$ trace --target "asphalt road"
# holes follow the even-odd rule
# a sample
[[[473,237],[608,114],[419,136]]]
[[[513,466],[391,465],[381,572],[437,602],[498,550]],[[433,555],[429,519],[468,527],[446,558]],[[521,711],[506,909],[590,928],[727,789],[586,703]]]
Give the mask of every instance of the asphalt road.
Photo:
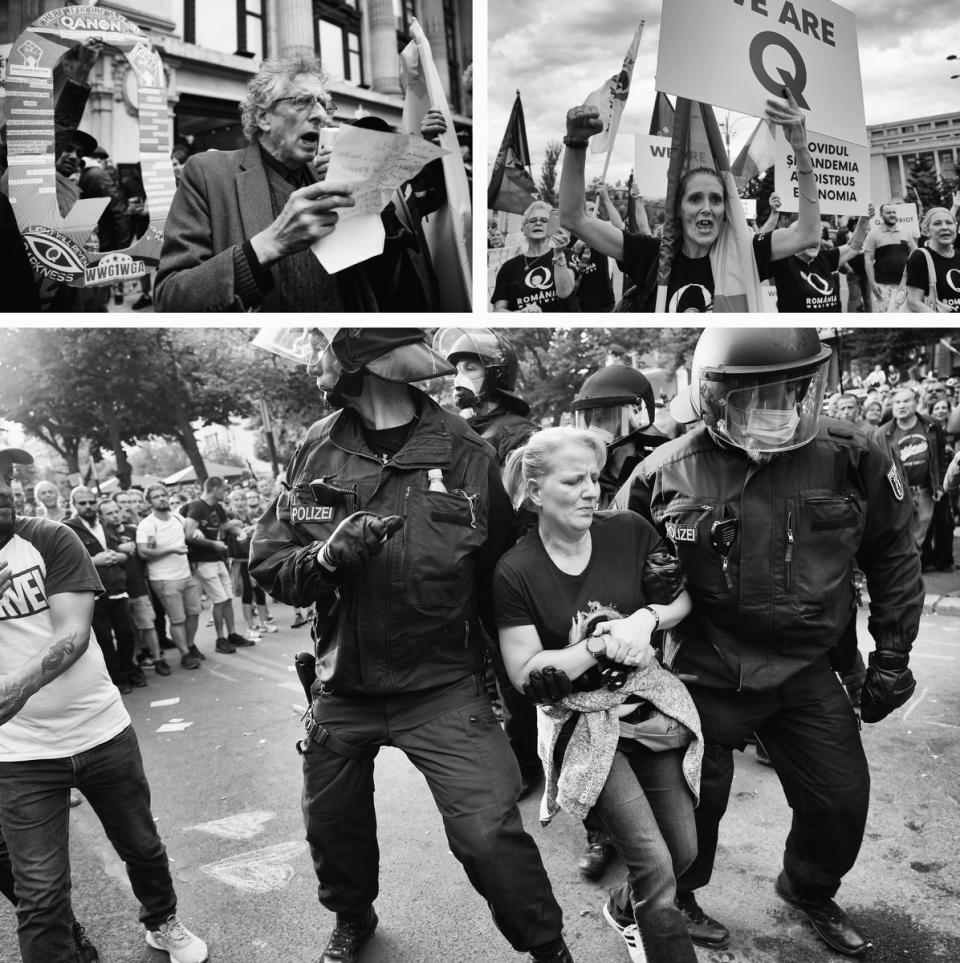
[[[212,629],[202,628],[199,643],[209,656],[200,671],[174,671],[125,697],[139,736],[154,796],[154,814],[169,852],[184,922],[208,942],[214,963],[308,963],[320,955],[332,918],[316,903],[316,885],[299,814],[299,761],[294,748],[304,698],[292,668],[293,653],[309,643],[305,630],[289,630],[289,609],[276,607],[282,631],[235,655],[213,655]],[[873,963],[960,962],[960,618],[938,614],[925,619],[912,663],[919,684],[914,700],[880,725],[865,728],[864,739],[872,770],[872,806],[861,856],[838,898],[874,939]],[[385,749],[376,763],[381,860],[380,929],[363,954],[363,963],[503,963],[519,959],[494,928],[487,911],[448,850],[440,822],[420,776],[396,750]],[[738,759],[731,807],[722,827],[717,871],[710,886],[700,893],[702,905],[733,931],[729,949],[699,952],[701,963],[803,963],[843,959],[816,941],[808,925],[772,893],[789,816],[775,772],[758,764],[751,750]],[[126,875],[88,805],[73,809],[71,842],[75,910],[107,963],[164,963],[166,956],[146,947]],[[537,841],[565,916],[567,937],[577,961],[628,961],[624,946],[599,915],[606,889],[620,882],[619,867],[595,884],[580,881],[574,864],[584,842],[581,826],[562,813],[545,829],[537,821],[539,798],[522,803],[525,824]],[[0,905],[0,963],[18,961],[13,910]]]

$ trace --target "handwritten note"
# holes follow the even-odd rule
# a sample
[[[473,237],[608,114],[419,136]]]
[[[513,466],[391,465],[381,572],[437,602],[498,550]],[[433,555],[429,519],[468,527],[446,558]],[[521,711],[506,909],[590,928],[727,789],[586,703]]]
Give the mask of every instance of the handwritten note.
[[[313,244],[312,250],[327,271],[333,273],[381,253],[383,249],[384,231],[379,214],[390,201],[394,191],[417,174],[425,165],[447,153],[444,149],[415,135],[389,133],[350,126],[342,126],[331,145],[332,151],[325,179],[330,184],[349,184],[353,189],[354,207],[339,209],[339,222],[336,231]]]

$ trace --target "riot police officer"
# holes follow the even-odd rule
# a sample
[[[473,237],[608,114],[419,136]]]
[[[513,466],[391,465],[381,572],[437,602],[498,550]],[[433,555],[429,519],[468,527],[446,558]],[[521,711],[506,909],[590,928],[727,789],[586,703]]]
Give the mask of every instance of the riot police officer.
[[[506,336],[489,328],[441,328],[434,337],[434,349],[457,369],[454,382],[455,402],[458,408],[473,411],[467,420],[473,429],[494,447],[502,467],[510,452],[523,444],[538,427],[529,419],[530,405],[517,394],[518,359],[515,349]]]
[[[498,927],[514,948],[548,963],[572,963],[561,933],[562,919],[534,841],[524,832],[516,802],[521,777],[502,730],[495,720],[482,679],[483,653],[480,639],[469,626],[492,612],[491,581],[494,564],[514,538],[514,519],[492,451],[462,419],[445,412],[412,383],[451,372],[416,329],[315,329],[266,329],[256,343],[302,363],[336,411],[312,425],[287,469],[286,484],[258,522],[251,550],[250,573],[270,595],[296,606],[316,605],[316,676],[303,751],[303,814],[323,906],[336,914],[336,923],[320,963],[355,963],[375,929],[379,855],[374,806],[374,758],[383,744],[399,747],[424,775],[443,818],[450,848],[490,907]]]
[[[871,600],[869,630],[875,642],[861,696],[862,721],[874,724],[907,701],[916,686],[907,663],[924,603],[919,558],[910,536],[911,498],[890,455],[857,427],[820,415],[830,349],[822,345],[815,329],[775,328],[706,328],[695,351],[690,389],[673,400],[670,413],[683,424],[700,419],[703,424],[657,450],[635,470],[615,501],[647,516],[677,547],[687,575],[694,613],[675,631],[680,647],[673,667],[697,678],[688,684],[700,715],[706,744],[697,821],[699,857],[678,882],[678,900],[695,942],[717,948],[728,943],[728,929],[701,911],[693,892],[709,882],[733,774],[733,754],[755,730],[767,749],[794,814],[775,891],[788,903],[805,914],[820,938],[838,952],[859,957],[870,941],[832,898],[854,863],[863,837],[869,798],[869,775],[856,715],[830,664],[856,606],[855,565],[865,572]]]
[[[576,427],[590,430],[600,435],[607,447],[607,459],[599,478],[601,490],[599,508],[604,509],[610,506],[616,494],[638,464],[657,447],[669,438],[653,424],[656,410],[652,385],[645,375],[631,366],[615,363],[600,369],[585,380],[571,405]]]

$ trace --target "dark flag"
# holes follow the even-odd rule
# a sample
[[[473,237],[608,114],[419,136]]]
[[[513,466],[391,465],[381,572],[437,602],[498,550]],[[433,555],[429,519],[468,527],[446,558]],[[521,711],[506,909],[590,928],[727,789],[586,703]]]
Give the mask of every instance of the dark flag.
[[[680,180],[690,167],[688,158],[692,156],[698,159],[694,166],[707,166],[718,172],[725,186],[725,219],[719,236],[709,255],[714,279],[713,312],[754,312],[763,310],[763,294],[752,250],[753,231],[748,227],[717,122],[711,106],[677,97],[667,187],[665,219],[658,273],[657,312],[667,311],[666,293],[675,251],[682,240],[682,228],[676,215]],[[702,164],[703,157],[710,157],[710,164]]]
[[[658,91],[651,119],[649,134],[653,136],[671,136],[673,131],[675,112],[666,94]]]
[[[494,166],[488,188],[488,209],[505,211],[522,214],[531,203],[540,196],[529,171],[531,163],[519,90],[516,97]]]
[[[636,234],[640,233],[636,213],[636,205],[633,198],[629,195],[634,182],[634,173],[632,169],[626,183],[627,191],[627,202],[626,231],[631,234]]]

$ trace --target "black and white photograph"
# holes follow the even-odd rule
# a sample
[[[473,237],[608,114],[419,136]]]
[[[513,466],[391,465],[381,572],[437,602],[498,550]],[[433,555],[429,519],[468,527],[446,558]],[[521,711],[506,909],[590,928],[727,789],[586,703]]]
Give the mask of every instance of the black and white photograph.
[[[5,121],[0,152],[0,227],[8,285],[0,309],[6,312],[102,313],[297,312],[364,313],[465,312],[471,309],[472,0],[134,0],[85,6],[52,0],[5,0],[0,7],[0,110]]]
[[[955,247],[958,209],[957,152],[960,147],[960,64],[951,43],[960,15],[955,3],[902,4],[889,0],[713,0],[653,0],[527,5],[488,0],[487,291],[488,310],[530,312],[922,313],[960,311],[960,256]]]
[[[0,893],[0,960],[121,963],[361,963],[537,960],[541,963],[805,963],[846,958],[917,963],[960,959],[957,748],[960,675],[960,329],[792,326],[323,328],[278,326],[0,326]]]

